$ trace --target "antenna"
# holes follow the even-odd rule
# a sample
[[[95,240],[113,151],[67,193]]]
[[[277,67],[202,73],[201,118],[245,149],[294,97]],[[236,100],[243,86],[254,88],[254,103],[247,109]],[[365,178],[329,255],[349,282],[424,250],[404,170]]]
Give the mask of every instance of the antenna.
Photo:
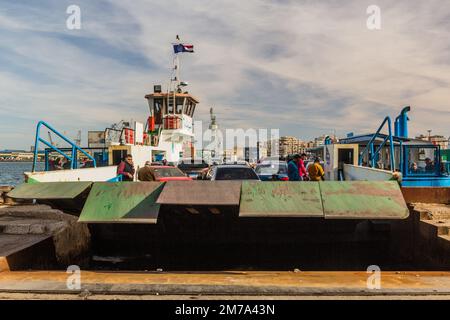
[[[79,146],[81,146],[81,130],[79,130],[75,139],[74,140],[75,144]]]
[[[174,79],[178,88],[180,81],[180,65],[179,56],[178,52],[176,53],[174,53],[174,66],[173,68],[175,72],[175,77]],[[176,38],[177,44],[180,44],[181,42],[179,35],[176,35]]]
[[[217,130],[218,128],[216,121],[216,117],[213,112],[213,108],[211,106],[210,111],[210,121],[211,119],[210,127],[208,127],[212,130]]]
[[[51,134],[50,130],[49,132],[48,130],[48,135],[50,144],[53,145],[53,140]]]

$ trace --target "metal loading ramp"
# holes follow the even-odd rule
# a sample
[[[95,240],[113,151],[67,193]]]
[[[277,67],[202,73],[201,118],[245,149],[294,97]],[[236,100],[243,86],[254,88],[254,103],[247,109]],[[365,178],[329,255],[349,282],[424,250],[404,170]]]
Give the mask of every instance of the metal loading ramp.
[[[324,216],[319,186],[316,182],[307,183],[291,182],[252,182],[244,181],[242,184],[240,209],[239,214],[240,217],[322,217]]]
[[[401,191],[399,184],[395,181],[346,181],[342,182],[334,181],[319,182],[321,192],[325,218],[328,219],[406,219],[409,215],[409,211]]]
[[[8,193],[8,197],[19,199],[53,200],[70,200],[75,198],[84,192],[92,186],[92,182],[41,182],[39,183],[24,183],[18,186],[14,189]]]
[[[164,207],[164,212],[169,212],[171,217],[178,213],[194,215],[208,216],[213,215],[219,215],[223,217],[237,216],[239,204],[241,185],[241,181],[171,181],[167,182],[157,202]]]
[[[398,183],[394,181],[344,181],[340,182],[334,181],[308,182],[252,182],[244,181],[242,186],[239,217],[314,217],[330,219],[404,219],[408,217],[409,212]]]
[[[156,224],[160,206],[156,201],[165,183],[157,182],[95,182],[80,215],[79,222],[92,223],[139,223]]]
[[[210,206],[208,205],[223,206],[239,206],[239,202],[241,190],[241,181],[169,181],[166,184],[157,201],[158,204],[173,205]]]

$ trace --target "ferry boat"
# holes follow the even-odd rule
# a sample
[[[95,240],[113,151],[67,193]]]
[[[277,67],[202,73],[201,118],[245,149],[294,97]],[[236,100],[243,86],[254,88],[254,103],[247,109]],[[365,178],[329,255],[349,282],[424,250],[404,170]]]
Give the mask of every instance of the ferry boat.
[[[327,143],[323,146],[316,149],[314,153],[324,160],[324,164],[327,180],[359,180],[378,181],[397,180],[404,187],[450,187],[449,167],[444,153],[439,146],[427,141],[408,137],[408,126],[410,107],[404,107],[393,123],[390,117],[385,117],[381,125],[375,133],[356,135],[352,135],[340,140],[338,144]]]
[[[154,85],[153,92],[145,95],[149,108],[149,118],[144,122],[137,122],[131,123],[122,121],[118,124],[106,129],[99,134],[101,143],[92,148],[81,148],[45,121],[40,121],[37,126],[34,149],[33,171],[24,173],[27,182],[89,181],[117,181],[121,179],[116,173],[116,167],[127,154],[132,155],[136,171],[148,161],[159,161],[164,160],[171,164],[177,164],[182,158],[194,158],[193,136],[194,138],[193,119],[199,100],[185,90],[188,84],[180,79],[180,54],[187,50],[179,50],[180,46],[187,46],[179,42],[174,44],[174,52],[172,74],[167,90],[163,91],[161,85]],[[38,150],[41,143],[47,147],[45,151],[45,171],[37,172]],[[52,143],[50,132],[60,138],[68,144],[69,148],[60,148]],[[52,158],[62,159],[67,170],[52,170]],[[41,131],[49,130],[49,140],[45,139]],[[81,169],[80,162],[81,158],[87,160]]]

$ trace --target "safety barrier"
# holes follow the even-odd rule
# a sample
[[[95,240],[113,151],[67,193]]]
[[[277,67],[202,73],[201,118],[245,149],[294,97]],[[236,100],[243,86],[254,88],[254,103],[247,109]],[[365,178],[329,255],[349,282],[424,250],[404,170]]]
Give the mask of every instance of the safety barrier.
[[[33,161],[32,172],[35,172],[35,170],[38,158],[38,146],[40,141],[47,146],[60,154],[64,157],[69,161],[70,161],[70,165],[71,169],[75,169],[78,167],[77,156],[77,152],[79,151],[87,157],[93,162],[93,166],[96,167],[96,161],[93,157],[78,146],[73,142],[60,133],[55,129],[47,123],[43,121],[39,121],[37,125],[36,132],[34,150],[34,156]],[[40,130],[42,126],[46,127],[47,129],[51,131],[62,139],[70,145],[72,149],[71,152],[71,157],[64,152],[49,142],[40,137]]]

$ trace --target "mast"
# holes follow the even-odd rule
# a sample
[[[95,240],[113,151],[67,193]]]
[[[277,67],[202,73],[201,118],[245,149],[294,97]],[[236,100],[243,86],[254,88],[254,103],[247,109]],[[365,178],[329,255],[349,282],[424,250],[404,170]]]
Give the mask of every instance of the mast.
[[[167,97],[167,108],[169,108],[170,102],[171,99],[172,101],[172,113],[175,114],[176,112],[176,94],[178,91],[180,87],[180,65],[179,52],[174,52],[173,60],[172,75],[170,80],[170,84],[168,88]],[[179,36],[180,35],[176,35],[176,41],[173,45],[180,45],[181,43]],[[172,92],[172,97],[171,95]]]
[[[175,78],[175,82],[178,89],[180,82],[180,67],[179,52],[174,53],[175,57],[174,58],[174,62]],[[176,37],[177,42],[176,43],[178,46],[181,42],[178,34]]]

